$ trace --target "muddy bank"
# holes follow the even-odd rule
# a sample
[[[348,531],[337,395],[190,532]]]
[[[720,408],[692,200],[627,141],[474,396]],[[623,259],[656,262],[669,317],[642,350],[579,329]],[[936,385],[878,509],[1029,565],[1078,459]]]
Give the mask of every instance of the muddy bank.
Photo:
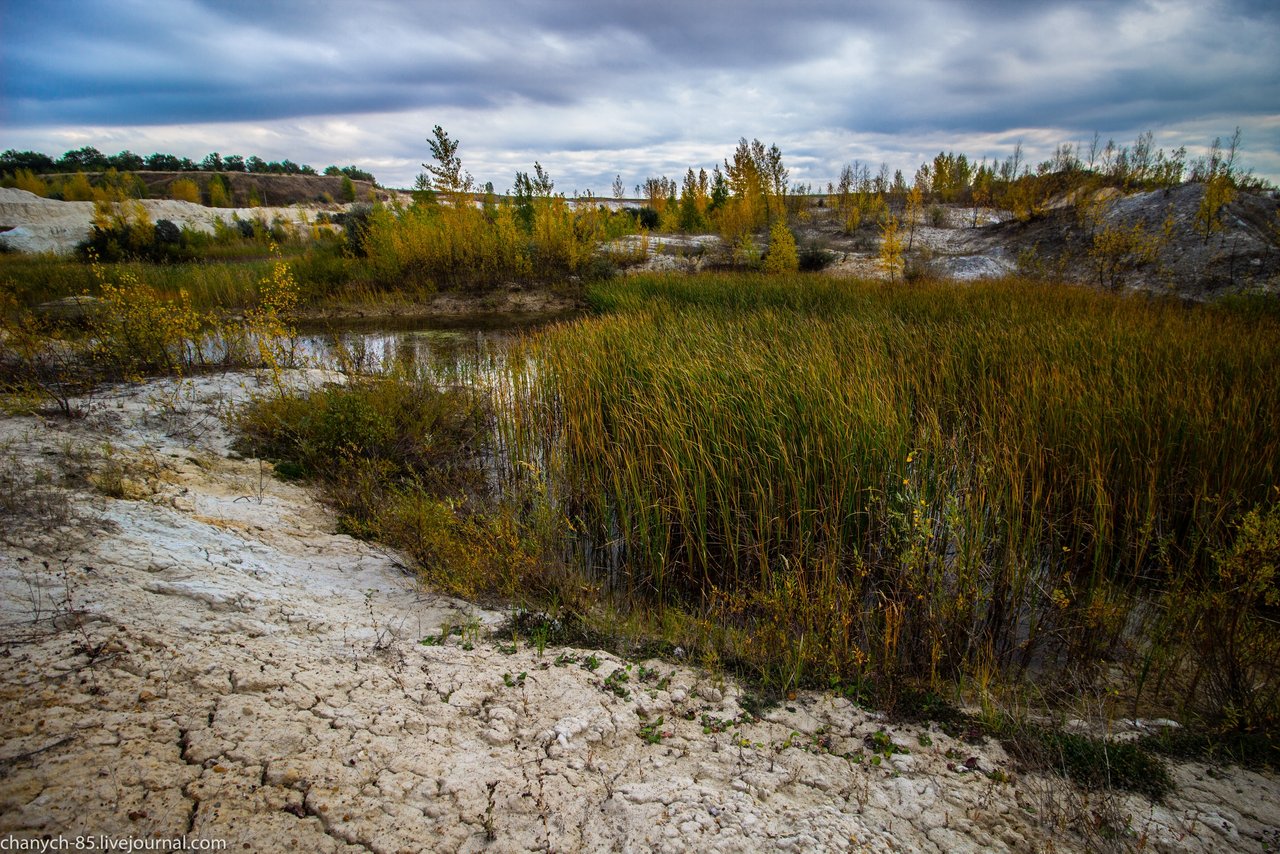
[[[33,839],[86,834],[223,839],[237,850],[394,851],[558,850],[856,850],[896,851],[1086,850],[1101,837],[1081,835],[1103,815],[1128,828],[1117,844],[1160,850],[1264,851],[1280,842],[1280,780],[1240,769],[1188,764],[1173,769],[1179,791],[1161,806],[1132,795],[1081,792],[1059,779],[1021,772],[996,743],[972,744],[931,727],[897,726],[842,699],[811,692],[752,720],[734,683],[680,663],[625,661],[599,650],[510,648],[508,639],[487,636],[507,615],[422,591],[396,555],[335,533],[332,519],[306,490],[272,479],[268,467],[232,453],[224,419],[236,402],[259,387],[251,375],[223,375],[101,390],[80,422],[8,416],[0,421],[0,480],[5,498],[0,567],[0,832]],[[874,751],[886,739],[910,752]],[[335,379],[312,371],[295,381]]]

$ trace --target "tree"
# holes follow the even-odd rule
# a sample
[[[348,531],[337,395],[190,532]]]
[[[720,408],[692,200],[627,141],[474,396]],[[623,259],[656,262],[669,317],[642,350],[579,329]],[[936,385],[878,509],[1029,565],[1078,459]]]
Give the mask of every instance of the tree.
[[[62,198],[66,201],[90,201],[94,199],[92,186],[83,172],[77,172],[62,184]]]
[[[554,186],[554,181],[538,162],[535,162],[533,176],[525,172],[516,172],[514,182],[513,195],[515,203],[517,220],[527,230],[531,230],[535,220],[535,201],[545,201],[550,199]]]
[[[1226,206],[1235,199],[1236,189],[1235,159],[1240,140],[1241,132],[1237,126],[1226,153],[1223,152],[1220,138],[1215,138],[1208,157],[1193,168],[1193,180],[1200,180],[1204,185],[1204,193],[1195,218],[1195,227],[1207,243],[1212,235],[1223,231],[1222,213]]]
[[[903,246],[898,221],[895,217],[889,216],[881,227],[880,265],[889,275],[891,282],[900,277],[904,267],[904,259]]]
[[[13,149],[9,149],[0,154],[0,173],[16,174],[19,169],[26,169],[35,174],[43,174],[55,171],[55,163],[52,158],[47,155],[32,151],[24,151],[20,152]]]
[[[423,167],[431,177],[431,185],[435,190],[456,200],[462,194],[471,192],[473,185],[473,177],[468,173],[464,172],[461,161],[457,153],[460,143],[450,138],[440,125],[435,125],[432,132],[434,136],[427,140],[435,164],[423,163]]]
[[[245,158],[241,155],[229,155],[223,159],[223,166],[225,171],[242,173],[246,171]]]
[[[88,171],[101,171],[107,168],[107,159],[98,149],[88,146],[79,149],[67,151],[57,163],[57,168],[65,172]]]
[[[729,187],[724,175],[717,163],[713,169],[708,209],[709,213],[722,209],[729,199]]]
[[[624,198],[625,190],[620,174],[615,176],[612,186],[613,199],[621,200]]]
[[[1223,210],[1235,198],[1235,189],[1229,175],[1224,172],[1215,172],[1204,183],[1204,192],[1195,217],[1195,229],[1203,238],[1206,244],[1215,233],[1224,232],[1222,217]]]
[[[202,171],[220,172],[223,171],[223,160],[218,152],[213,152],[205,156],[199,165]]]
[[[923,205],[923,197],[924,191],[921,185],[921,174],[917,171],[916,182],[907,194],[905,216],[907,221],[908,233],[907,251],[912,250],[917,221],[921,216]],[[927,169],[929,167],[922,167],[922,171]]]
[[[195,181],[186,178],[173,181],[167,188],[171,199],[189,202],[197,204],[200,202],[200,193],[199,188]]]
[[[698,232],[705,231],[708,225],[706,214],[709,204],[709,180],[704,168],[696,176],[690,167],[685,176],[679,202],[679,226],[683,232]]]
[[[768,252],[764,260],[764,272],[769,273],[780,273],[797,272],[799,265],[797,248],[794,236],[783,219],[779,218],[770,229],[770,242]]]
[[[144,161],[142,157],[127,150],[124,150],[115,155],[111,156],[107,160],[109,167],[122,172],[138,171],[142,169],[144,165]]]
[[[1173,228],[1173,222],[1170,218],[1165,224],[1162,232],[1153,233],[1148,231],[1144,223],[1136,221],[1130,229],[1119,225],[1103,225],[1095,234],[1088,256],[1100,285],[1116,291],[1123,282],[1124,275],[1128,272],[1156,261]]]
[[[224,176],[216,174],[209,180],[207,188],[209,207],[222,208],[232,206],[232,198],[230,188]]]

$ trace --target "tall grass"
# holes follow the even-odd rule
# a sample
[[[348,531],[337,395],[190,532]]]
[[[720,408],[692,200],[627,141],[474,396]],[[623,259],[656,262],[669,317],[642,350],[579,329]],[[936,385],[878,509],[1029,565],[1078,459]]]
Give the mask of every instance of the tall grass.
[[[130,277],[146,281],[156,291],[171,297],[185,290],[194,307],[203,310],[243,308],[255,304],[258,298],[258,283],[270,273],[274,260],[268,252],[259,260],[234,263],[191,263],[156,265],[139,262],[106,263],[101,266],[111,278]],[[90,265],[51,255],[25,255],[16,253],[0,255],[0,288],[11,295],[21,304],[33,307],[47,301],[85,294],[98,296],[99,282]]]
[[[902,288],[807,277],[704,276],[603,282],[589,296],[605,315],[557,327],[526,342],[528,361],[515,360],[509,441],[525,459],[546,470],[554,499],[591,544],[595,573],[635,601],[692,608],[733,635],[731,653],[780,683],[913,676],[937,682],[995,669],[1063,685],[1093,681],[1108,660],[1126,663],[1163,692],[1197,690],[1170,633],[1202,631],[1175,592],[1225,588],[1221,557],[1247,511],[1271,506],[1280,476],[1280,326],[1270,319],[1015,281]],[[1279,651],[1264,599],[1275,594],[1273,577],[1268,592],[1227,605],[1252,648]],[[1263,717],[1275,715],[1276,664],[1255,655],[1247,679],[1272,691]]]
[[[368,259],[363,271],[382,287],[475,288],[512,280],[547,280],[593,272],[602,262],[596,251],[601,240],[635,225],[626,214],[610,213],[588,203],[572,206],[562,197],[537,199],[522,207],[504,203],[480,207],[419,202],[407,208],[375,208],[360,233],[359,250]]]

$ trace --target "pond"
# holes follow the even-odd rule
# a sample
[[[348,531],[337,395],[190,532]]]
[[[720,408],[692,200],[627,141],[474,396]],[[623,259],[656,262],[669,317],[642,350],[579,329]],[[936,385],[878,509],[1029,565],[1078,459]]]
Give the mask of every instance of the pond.
[[[504,363],[508,347],[517,338],[558,321],[570,319],[573,314],[508,314],[504,315],[485,314],[424,318],[346,318],[299,325],[299,354],[312,362],[327,366],[346,363],[352,371],[369,372],[403,369],[426,373],[446,383],[471,382],[487,376]]]

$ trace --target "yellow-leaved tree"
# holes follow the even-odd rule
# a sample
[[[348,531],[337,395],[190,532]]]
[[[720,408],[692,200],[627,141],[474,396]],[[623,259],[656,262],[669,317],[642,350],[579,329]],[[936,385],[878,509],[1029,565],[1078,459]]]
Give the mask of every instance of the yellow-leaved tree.
[[[904,266],[904,249],[899,222],[895,217],[889,215],[881,227],[880,265],[889,275],[891,281],[895,281],[901,277]]]
[[[779,218],[775,222],[770,230],[770,240],[768,252],[764,260],[764,272],[769,273],[785,273],[797,271],[799,266],[797,248],[795,238],[783,219]]]

